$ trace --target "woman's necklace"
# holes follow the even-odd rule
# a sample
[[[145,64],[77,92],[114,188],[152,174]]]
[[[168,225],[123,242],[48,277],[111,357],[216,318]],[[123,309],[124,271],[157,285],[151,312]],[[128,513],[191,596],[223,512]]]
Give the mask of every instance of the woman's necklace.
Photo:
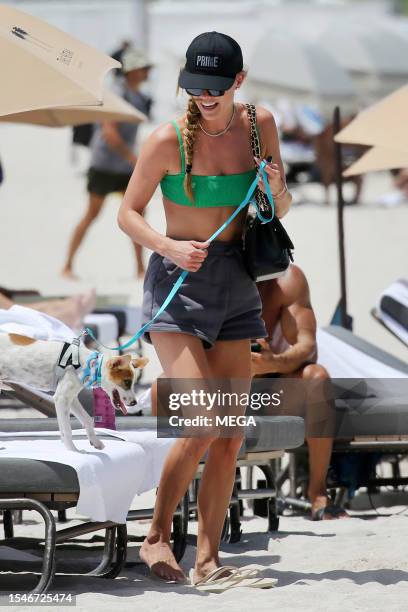
[[[211,133],[205,130],[202,125],[200,121],[198,121],[198,124],[203,133],[211,137],[217,137],[223,135],[230,127],[233,121],[235,114],[235,103],[233,106],[233,112],[231,118],[228,123],[226,127],[221,131],[216,133]]]

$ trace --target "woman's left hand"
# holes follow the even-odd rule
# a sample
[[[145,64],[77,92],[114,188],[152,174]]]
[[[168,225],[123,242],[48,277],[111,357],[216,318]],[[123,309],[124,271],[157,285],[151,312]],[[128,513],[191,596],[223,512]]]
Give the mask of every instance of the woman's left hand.
[[[268,177],[268,181],[272,194],[277,194],[281,192],[284,187],[284,182],[282,179],[280,171],[278,164],[272,163],[267,162],[265,166],[264,165],[264,170]],[[265,187],[262,176],[261,176],[258,184],[260,189],[265,193],[266,192]],[[256,163],[259,169],[262,160],[256,157],[254,157]]]

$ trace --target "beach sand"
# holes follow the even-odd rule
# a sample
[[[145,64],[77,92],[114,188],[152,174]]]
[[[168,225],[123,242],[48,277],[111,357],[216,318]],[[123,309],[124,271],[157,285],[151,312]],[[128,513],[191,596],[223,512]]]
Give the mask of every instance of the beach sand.
[[[302,516],[281,516],[279,531],[268,535],[266,519],[248,515],[242,521],[243,535],[238,544],[222,544],[220,556],[222,564],[244,565],[255,564],[267,575],[278,579],[278,585],[272,589],[263,591],[241,588],[222,594],[207,594],[198,592],[188,585],[168,585],[150,577],[147,568],[141,564],[126,568],[116,580],[62,575],[56,576],[51,591],[76,594],[76,610],[86,612],[120,610],[162,611],[173,612],[189,609],[199,610],[244,611],[267,611],[278,609],[288,612],[316,612],[320,610],[338,612],[342,610],[406,612],[408,596],[408,561],[406,556],[408,525],[408,508],[403,506],[378,508],[381,515],[393,514],[393,516],[378,516],[372,511],[354,510],[355,518],[335,521],[313,522]],[[70,564],[64,563],[63,571],[89,571],[96,566],[102,548],[99,542],[99,553],[82,553],[66,552],[64,557],[74,559]],[[3,575],[1,589],[7,587],[16,591],[32,588],[37,580],[32,576]],[[25,526],[15,526],[16,535],[42,537],[42,529],[34,513],[25,512],[24,517],[29,519]],[[181,564],[186,573],[194,565],[195,545],[188,545]],[[135,499],[132,507],[150,507],[154,497],[152,492]],[[128,534],[143,535],[148,527],[144,523],[128,522]],[[138,561],[137,546],[129,542],[128,561]],[[195,535],[197,524],[192,520],[188,532]],[[11,553],[0,549],[0,560]],[[366,496],[362,496],[363,505],[367,506]],[[62,528],[78,521],[57,526]],[[72,508],[67,516],[75,516]],[[24,609],[40,610],[38,606]],[[57,558],[62,559],[64,553],[60,552]]]
[[[111,581],[88,577],[58,576],[53,589],[77,593],[77,610],[150,610],[170,612],[183,609],[206,610],[273,610],[315,612],[319,610],[372,610],[405,611],[408,606],[408,566],[407,555],[408,511],[394,506],[383,513],[405,510],[403,515],[389,517],[372,515],[343,521],[314,523],[303,517],[283,517],[277,535],[266,535],[266,519],[247,517],[243,524],[244,535],[239,545],[222,545],[222,561],[241,565],[256,562],[279,580],[278,588],[263,592],[239,590],[219,595],[200,594],[185,586],[163,585],[149,579],[141,566],[127,569],[118,579]],[[5,183],[0,188],[0,285],[16,288],[34,288],[46,295],[68,295],[94,286],[99,293],[127,296],[129,303],[140,304],[143,282],[135,280],[132,248],[128,239],[117,227],[116,214],[120,200],[118,196],[110,197],[101,216],[91,229],[75,263],[75,269],[82,278],[80,282],[66,281],[59,276],[71,231],[86,206],[85,176],[70,165],[69,131],[2,125],[0,129],[0,150],[5,172]],[[407,349],[371,318],[369,313],[382,291],[398,277],[407,276],[408,248],[408,206],[386,209],[375,204],[377,196],[392,189],[387,173],[368,177],[363,193],[363,206],[346,208],[345,217],[349,303],[349,311],[354,317],[356,333],[406,361]],[[295,244],[296,263],[306,272],[319,325],[328,325],[339,296],[338,254],[334,192],[330,206],[323,205],[323,192],[316,184],[302,187],[303,196],[315,202],[295,206],[284,222]],[[159,197],[157,193],[147,209],[147,219],[159,232],[164,230],[164,220]],[[40,522],[25,512],[26,525],[16,527],[16,533],[22,535],[41,534]],[[146,344],[145,354],[151,359],[144,379],[151,380],[161,370],[152,348]],[[187,570],[193,563],[195,547],[189,546],[182,563]],[[129,533],[145,533],[147,524],[130,523]],[[135,505],[147,506],[144,495]],[[151,504],[153,492],[146,495]]]

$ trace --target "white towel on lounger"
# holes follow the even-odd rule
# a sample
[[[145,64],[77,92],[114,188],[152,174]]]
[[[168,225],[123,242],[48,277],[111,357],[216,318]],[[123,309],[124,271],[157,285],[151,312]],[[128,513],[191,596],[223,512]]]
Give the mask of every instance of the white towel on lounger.
[[[127,514],[134,496],[156,487],[159,481],[161,469],[165,455],[162,448],[154,462],[151,457],[155,455],[153,439],[149,436],[151,450],[145,450],[141,444],[120,440],[121,434],[107,430],[99,430],[115,435],[110,439],[103,439],[105,447],[102,451],[92,448],[87,439],[76,439],[79,434],[84,434],[85,430],[73,430],[74,444],[86,454],[66,450],[59,438],[59,432],[40,432],[41,437],[35,441],[26,438],[35,436],[35,432],[13,433],[0,432],[0,458],[23,458],[54,462],[71,466],[77,472],[80,491],[76,511],[94,521],[112,521],[125,524]],[[53,434],[58,435],[58,439],[46,439]],[[161,440],[159,446],[164,447]]]
[[[407,378],[406,374],[361,351],[339,338],[322,329],[317,329],[318,358],[318,363],[325,367],[331,378],[376,378],[380,379],[391,378]]]
[[[0,309],[0,332],[11,333],[22,335],[39,340],[69,342],[77,335],[73,330],[58,319],[36,310],[18,305],[14,305],[9,309]]]

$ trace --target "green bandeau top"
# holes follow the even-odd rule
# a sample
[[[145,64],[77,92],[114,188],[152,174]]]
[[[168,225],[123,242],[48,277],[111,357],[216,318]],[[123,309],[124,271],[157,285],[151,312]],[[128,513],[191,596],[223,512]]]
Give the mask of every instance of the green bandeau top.
[[[162,193],[166,198],[175,203],[181,205],[200,208],[224,206],[238,206],[245,197],[250,186],[256,175],[257,171],[256,167],[246,172],[226,175],[192,175],[192,184],[194,196],[194,203],[190,201],[184,190],[183,184],[185,175],[185,158],[183,142],[179,127],[175,121],[172,121],[177,133],[181,159],[181,172],[176,174],[166,174],[163,178],[160,183]]]

